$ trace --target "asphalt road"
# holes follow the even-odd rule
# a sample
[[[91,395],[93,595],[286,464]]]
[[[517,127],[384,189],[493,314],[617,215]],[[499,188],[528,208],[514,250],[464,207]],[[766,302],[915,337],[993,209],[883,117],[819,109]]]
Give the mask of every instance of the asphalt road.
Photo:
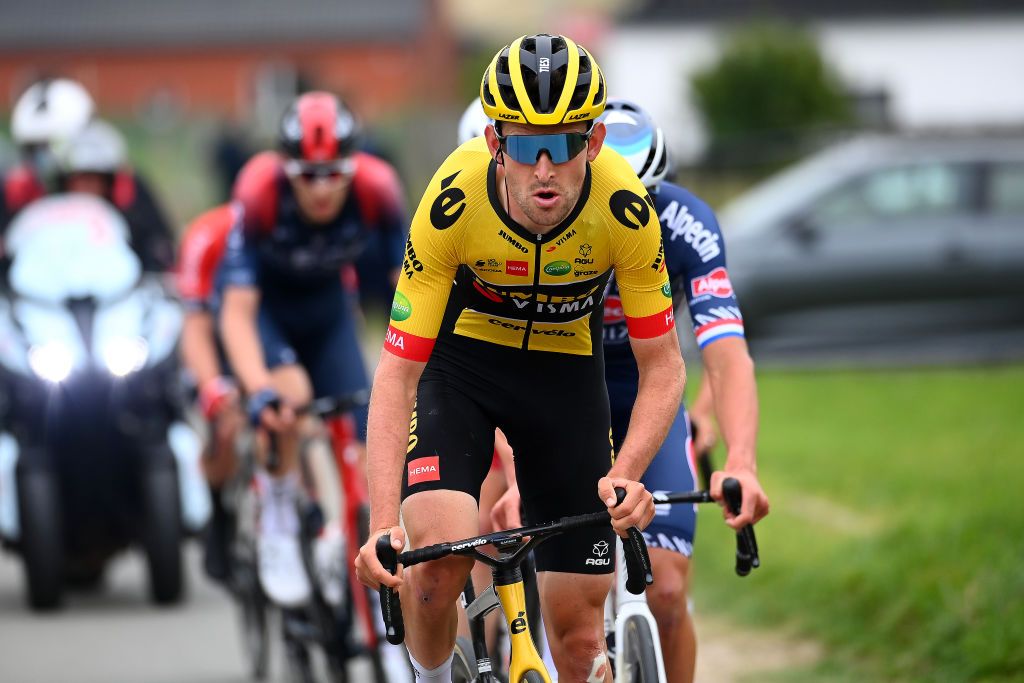
[[[192,545],[187,555],[189,570],[188,601],[177,607],[157,609],[147,601],[145,567],[141,554],[125,555],[108,569],[104,588],[93,593],[70,594],[63,609],[53,614],[33,615],[24,604],[20,560],[13,554],[0,555],[0,681],[7,683],[238,683],[248,681],[232,602],[201,575],[198,548]],[[281,671],[279,660],[271,671]]]

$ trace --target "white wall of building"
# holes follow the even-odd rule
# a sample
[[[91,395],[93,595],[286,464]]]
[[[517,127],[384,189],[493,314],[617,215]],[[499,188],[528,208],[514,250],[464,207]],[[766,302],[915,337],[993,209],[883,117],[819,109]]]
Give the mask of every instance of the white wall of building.
[[[1024,126],[1024,17],[920,21],[826,22],[813,28],[827,63],[855,90],[886,90],[890,96],[890,113],[896,125],[902,128],[1006,126]],[[718,59],[724,27],[703,24],[658,28],[626,27],[609,32],[600,48],[600,64],[605,71],[611,95],[633,99],[647,108],[666,131],[673,151],[683,163],[696,160],[708,139],[692,102],[688,80],[693,73]]]

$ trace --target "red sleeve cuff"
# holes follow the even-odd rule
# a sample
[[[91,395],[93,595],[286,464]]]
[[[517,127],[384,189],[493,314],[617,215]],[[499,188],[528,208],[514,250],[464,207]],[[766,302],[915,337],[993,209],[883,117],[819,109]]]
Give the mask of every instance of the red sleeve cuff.
[[[674,328],[674,312],[671,305],[663,311],[653,315],[637,318],[626,316],[628,332],[630,337],[641,339],[655,338]]]
[[[397,329],[393,326],[389,326],[386,334],[384,348],[393,354],[406,359],[421,362],[427,362],[431,353],[436,339],[417,336]]]

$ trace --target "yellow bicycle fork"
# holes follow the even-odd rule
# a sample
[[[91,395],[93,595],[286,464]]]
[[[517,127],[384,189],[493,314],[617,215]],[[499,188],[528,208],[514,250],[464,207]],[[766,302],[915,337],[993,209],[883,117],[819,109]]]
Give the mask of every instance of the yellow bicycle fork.
[[[513,683],[518,683],[526,677],[527,672],[534,671],[540,675],[544,683],[551,683],[551,679],[537,650],[532,638],[528,619],[523,580],[520,575],[518,581],[504,585],[495,584],[494,588],[499,598],[507,625],[511,651],[508,680]]]

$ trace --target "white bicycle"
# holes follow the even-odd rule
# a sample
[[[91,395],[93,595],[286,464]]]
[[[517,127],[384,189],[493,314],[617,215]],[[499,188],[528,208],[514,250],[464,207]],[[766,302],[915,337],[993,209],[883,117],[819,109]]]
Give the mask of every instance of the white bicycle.
[[[617,565],[615,589],[610,592],[605,607],[605,631],[609,641],[610,651],[614,651],[615,673],[614,679],[618,683],[662,683],[667,680],[657,624],[647,602],[646,593],[632,594],[626,587],[626,573],[618,568],[625,567],[622,540],[617,539]],[[752,526],[748,526],[737,532],[736,571],[739,576],[746,576],[752,569],[760,566],[756,540]],[[686,504],[714,502],[707,490],[656,495],[656,504]],[[723,490],[727,503],[734,514],[738,514],[742,495],[740,483],[730,477],[723,482]]]

